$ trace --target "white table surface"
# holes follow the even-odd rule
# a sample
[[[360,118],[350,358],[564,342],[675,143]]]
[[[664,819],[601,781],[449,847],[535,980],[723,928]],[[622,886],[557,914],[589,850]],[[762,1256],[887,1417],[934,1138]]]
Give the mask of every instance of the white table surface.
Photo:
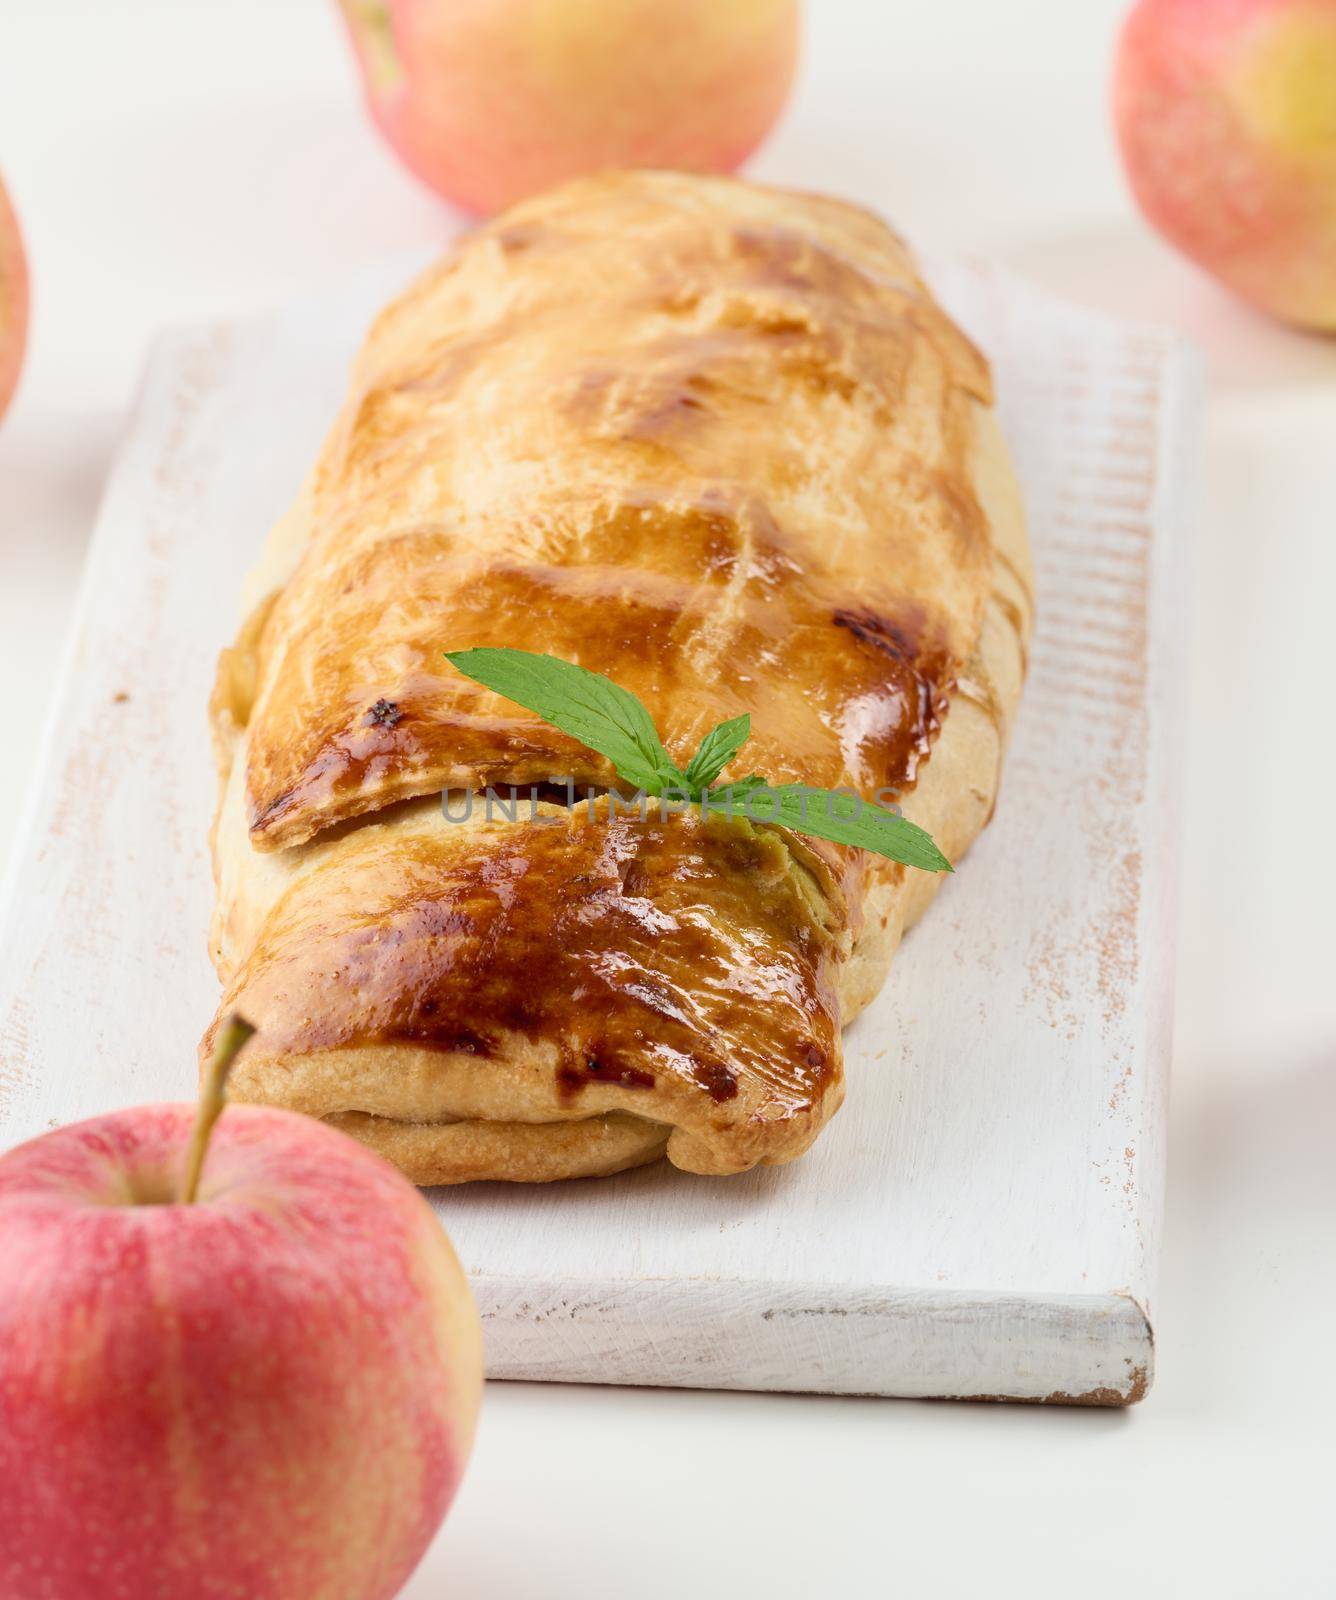
[[[881,207],[925,247],[995,256],[1073,299],[1180,326],[1205,349],[1210,373],[1203,510],[1193,558],[1196,613],[1185,809],[1182,948],[1157,1386],[1129,1413],[493,1384],[471,1472],[448,1526],[405,1594],[480,1597],[878,1594],[1283,1597],[1336,1596],[1336,1547],[1327,1531],[1333,1469],[1332,1325],[1336,1312],[1336,980],[1329,917],[1336,881],[1326,830],[1334,777],[1330,598],[1336,590],[1336,343],[1287,334],[1236,306],[1154,240],[1135,218],[1116,165],[1104,101],[1116,0],[810,0],[806,63],[791,112],[753,169],[759,176],[842,192]],[[26,227],[37,312],[23,388],[0,433],[0,680],[7,684],[0,852],[14,839],[88,531],[150,329],[161,321],[244,309],[291,297],[325,274],[439,237],[443,211],[400,172],[363,117],[331,0],[5,0],[0,12],[0,164]]]

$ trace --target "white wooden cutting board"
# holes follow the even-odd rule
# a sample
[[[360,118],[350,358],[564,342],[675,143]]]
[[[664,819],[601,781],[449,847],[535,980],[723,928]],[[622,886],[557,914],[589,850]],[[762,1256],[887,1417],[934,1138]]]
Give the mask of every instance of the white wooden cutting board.
[[[943,263],[931,274],[941,294],[994,361],[1002,416],[1027,497],[1037,569],[1039,618],[1028,685],[994,823],[901,952],[887,989],[849,1031],[847,1104],[809,1155],[790,1167],[713,1181],[658,1167],[613,1178],[528,1189],[493,1184],[439,1192],[437,1201],[479,1296],[494,1377],[1122,1404],[1142,1396],[1152,1373],[1151,1297],[1159,1239],[1174,926],[1176,780],[1184,651],[1180,556],[1196,430],[1195,363],[1169,335],[1078,312],[988,268]],[[341,397],[347,363],[374,309],[409,274],[401,261],[264,319],[170,332],[158,342],[96,529],[27,832],[8,885],[0,944],[0,1147],[114,1106],[194,1096],[195,1048],[218,992],[204,950],[211,891],[205,841],[215,789],[204,712],[216,651],[234,630],[241,577],[297,486]]]

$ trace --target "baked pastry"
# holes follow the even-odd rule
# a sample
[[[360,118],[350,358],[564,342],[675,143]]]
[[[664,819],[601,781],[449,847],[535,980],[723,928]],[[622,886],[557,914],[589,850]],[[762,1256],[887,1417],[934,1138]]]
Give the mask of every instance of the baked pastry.
[[[904,245],[876,218],[848,204],[721,179],[653,172],[586,178],[523,204],[476,232],[379,316],[355,365],[350,395],[296,504],[275,529],[249,587],[247,621],[221,660],[212,712],[222,791],[213,839],[218,896],[212,943],[225,997],[261,1029],[237,1067],[233,1094],[319,1115],[377,1148],[419,1183],[602,1175],[663,1156],[693,1173],[725,1174],[798,1156],[843,1097],[840,1029],[883,983],[899,938],[937,889],[936,876],[774,827],[707,815],[611,815],[615,771],[591,750],[455,672],[442,652],[489,644],[543,650],[607,674],[646,702],[674,757],[685,758],[715,721],[750,712],[746,767],[783,781],[896,794],[954,861],[988,820],[1024,666],[1032,596],[1023,519],[981,356],[930,297]],[[485,786],[533,786],[513,820],[481,804]],[[544,786],[569,778],[599,797],[568,810]]]

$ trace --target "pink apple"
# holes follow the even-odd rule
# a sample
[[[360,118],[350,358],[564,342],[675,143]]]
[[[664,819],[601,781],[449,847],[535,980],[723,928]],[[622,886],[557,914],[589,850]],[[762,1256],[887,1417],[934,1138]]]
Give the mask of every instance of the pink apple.
[[[739,165],[769,131],[787,99],[795,68],[799,31],[799,0],[422,0],[340,0],[359,61],[370,110],[408,169],[445,197],[475,212],[488,213],[567,178],[606,167],[650,166],[726,172]]]
[[[28,279],[22,240],[17,221],[2,180],[0,180],[0,419],[4,415],[17,383],[25,348],[28,318]]]
[[[1336,0],[1140,0],[1126,21],[1118,51],[1114,91],[1116,129],[1134,194],[1147,217],[1169,241],[1243,297],[1283,320],[1317,329],[1336,330]]]
[[[479,1321],[453,1251],[425,1201],[396,1171],[349,1138],[297,1114],[238,1105],[226,1113],[210,1146],[196,1202],[176,1203],[194,1109],[173,1104],[128,1110],[55,1131],[0,1158],[0,1596],[16,1600],[387,1600],[405,1583],[448,1508],[469,1454],[482,1382]]]

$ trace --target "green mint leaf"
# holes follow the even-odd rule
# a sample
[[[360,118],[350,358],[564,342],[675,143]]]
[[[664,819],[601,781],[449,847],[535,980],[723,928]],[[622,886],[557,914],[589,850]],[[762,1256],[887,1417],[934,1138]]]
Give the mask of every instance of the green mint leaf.
[[[772,786],[758,773],[715,788],[709,786],[750,736],[750,717],[746,714],[722,722],[709,732],[684,773],[675,766],[663,745],[648,710],[637,697],[605,677],[557,657],[507,648],[482,647],[444,654],[465,676],[522,706],[610,760],[623,780],[653,795],[671,790],[728,815],[744,814],[755,822],[769,822],[836,843],[866,849],[927,872],[954,870],[924,829],[847,791],[832,791],[799,784]]]
[[[750,715],[744,714],[719,723],[704,738],[685,770],[684,777],[687,788],[695,795],[710,786],[750,736]]]
[[[752,803],[746,814],[756,821],[771,821],[800,832],[833,842],[866,849],[920,870],[952,872],[952,867],[925,829],[848,792],[824,790],[803,785],[784,785],[748,795]]]
[[[709,790],[708,794],[710,801],[722,801],[729,807],[741,806],[747,796],[756,790],[769,787],[768,780],[759,774],[751,774],[744,778]]]
[[[624,780],[655,794],[668,785],[685,786],[685,780],[663,746],[648,710],[636,696],[603,676],[556,657],[508,648],[484,647],[445,653],[447,659],[468,678],[519,704],[610,760]]]

